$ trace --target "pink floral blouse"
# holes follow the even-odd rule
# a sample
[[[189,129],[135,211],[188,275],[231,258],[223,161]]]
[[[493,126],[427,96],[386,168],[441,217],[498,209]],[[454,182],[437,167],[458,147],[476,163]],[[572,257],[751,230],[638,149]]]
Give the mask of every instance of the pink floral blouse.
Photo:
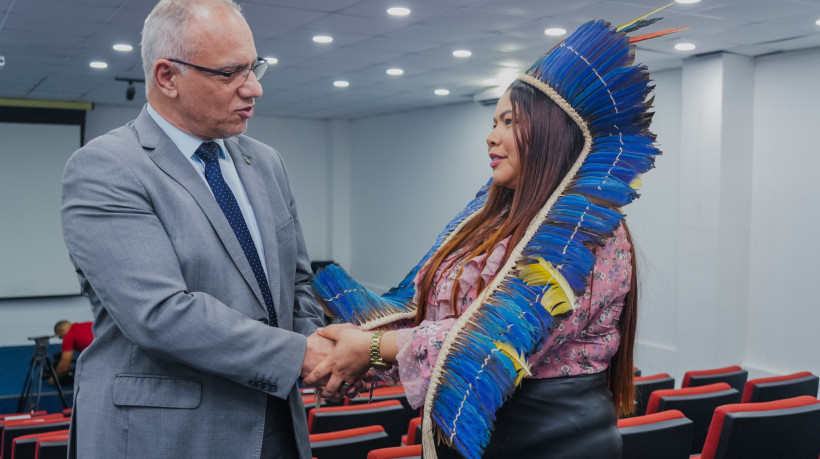
[[[607,369],[611,358],[618,349],[620,337],[617,327],[626,295],[629,291],[632,272],[629,243],[623,227],[619,227],[605,245],[596,251],[597,258],[592,275],[592,279],[583,296],[578,298],[574,310],[554,318],[548,336],[529,359],[534,378],[542,378],[597,373]],[[459,264],[443,272],[439,269],[429,296],[425,320],[418,326],[397,330],[398,356],[398,372],[410,404],[415,407],[423,405],[430,379],[443,342],[458,319],[451,314],[450,299]],[[508,238],[498,244],[488,256],[482,255],[466,261],[459,282],[459,308],[462,314],[477,296],[477,281],[480,275],[486,286],[499,269],[507,250]],[[421,271],[415,280],[417,286],[421,276]]]

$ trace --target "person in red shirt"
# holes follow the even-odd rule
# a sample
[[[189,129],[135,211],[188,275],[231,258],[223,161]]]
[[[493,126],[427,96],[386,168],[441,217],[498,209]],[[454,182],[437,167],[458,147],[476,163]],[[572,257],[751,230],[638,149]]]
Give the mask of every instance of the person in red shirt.
[[[74,323],[64,320],[56,323],[54,329],[56,336],[62,339],[62,354],[55,370],[59,379],[69,371],[75,350],[80,353],[93,342],[92,322],[82,322]],[[54,384],[53,378],[50,378],[50,382]]]

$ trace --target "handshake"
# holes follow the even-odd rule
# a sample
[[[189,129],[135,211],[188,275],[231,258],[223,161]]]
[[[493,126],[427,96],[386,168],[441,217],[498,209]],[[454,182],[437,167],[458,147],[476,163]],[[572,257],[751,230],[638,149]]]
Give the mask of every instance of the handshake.
[[[371,379],[374,375],[369,371],[371,367],[371,340],[374,332],[362,331],[351,324],[334,324],[319,329],[313,334],[307,337],[307,346],[300,376],[304,384],[317,387],[317,391],[321,390],[322,397],[338,400],[346,396],[352,398],[364,389],[365,380]],[[396,353],[395,336],[391,331],[381,336],[380,355],[387,362],[394,363]]]

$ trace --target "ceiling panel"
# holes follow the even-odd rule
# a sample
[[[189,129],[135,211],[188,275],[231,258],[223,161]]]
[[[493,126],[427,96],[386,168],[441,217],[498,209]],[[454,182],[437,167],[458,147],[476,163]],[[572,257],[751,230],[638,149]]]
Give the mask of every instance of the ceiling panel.
[[[544,36],[544,28],[558,26],[572,30],[585,21],[601,17],[617,25],[657,7],[658,0],[408,0],[397,3],[379,0],[240,0],[254,34],[259,55],[279,58],[262,82],[265,94],[257,103],[257,113],[315,118],[350,118],[470,100],[473,94],[499,82],[499,75],[514,67],[523,69],[562,38]],[[144,101],[144,85],[137,83],[137,98],[125,101],[126,82],[115,81],[114,77],[143,78],[138,48],[142,24],[154,1],[111,0],[0,0],[0,55],[6,56],[6,67],[0,71],[0,97],[20,97],[86,101],[136,107]],[[687,31],[639,43],[637,58],[654,70],[680,67],[684,59],[704,53],[722,51],[753,56],[820,46],[820,0],[703,0],[697,4],[675,5],[658,15],[665,19],[646,31],[689,26]],[[386,7],[400,4],[413,12],[407,17],[387,16]],[[690,41],[698,45],[695,51],[684,53],[673,50],[675,42]],[[335,36],[331,45],[313,44],[312,37],[320,32]],[[130,53],[118,53],[110,47],[116,42],[127,42],[136,48]],[[468,59],[455,59],[451,53],[456,48],[469,48],[474,54]],[[90,60],[103,60],[110,66],[103,71],[89,68]],[[395,65],[406,72],[400,77],[387,76],[384,70]],[[333,80],[346,77],[352,85],[345,89],[333,88]],[[431,92],[438,87],[451,90],[450,96],[438,97]]]

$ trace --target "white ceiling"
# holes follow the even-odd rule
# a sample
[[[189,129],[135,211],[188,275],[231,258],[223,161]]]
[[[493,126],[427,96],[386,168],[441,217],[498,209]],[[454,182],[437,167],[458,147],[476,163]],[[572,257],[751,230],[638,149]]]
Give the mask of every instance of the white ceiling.
[[[318,118],[357,118],[402,110],[471,100],[473,95],[493,85],[491,80],[512,65],[524,69],[542,53],[562,39],[544,36],[544,28],[558,26],[571,31],[587,20],[603,18],[618,25],[664,4],[663,0],[248,0],[241,2],[261,56],[276,56],[280,63],[270,67],[262,82],[265,94],[257,103],[257,114]],[[125,99],[126,84],[114,77],[142,78],[138,46],[142,23],[154,4],[153,0],[0,0],[0,55],[6,56],[6,66],[0,70],[0,98],[15,98],[82,101],[139,107],[144,101],[143,84],[137,84],[137,97],[130,102]],[[689,30],[638,44],[637,59],[655,70],[679,67],[691,55],[723,51],[752,56],[820,46],[820,0],[704,0],[695,4],[676,4],[659,14],[664,20],[638,33],[688,26]],[[413,12],[407,17],[387,16],[387,7],[404,6]],[[695,43],[696,50],[685,54],[672,49],[675,43],[683,41]],[[313,43],[312,35],[331,34],[335,40],[330,46]],[[114,42],[132,43],[135,51],[123,54],[111,49]],[[461,47],[473,52],[469,59],[456,59],[451,53]],[[110,66],[103,71],[88,67],[91,60],[103,60]],[[394,78],[384,72],[388,67],[403,67],[405,74]],[[339,78],[350,82],[349,88],[335,88],[331,83]],[[450,95],[442,97],[432,94],[435,88],[450,89]]]

